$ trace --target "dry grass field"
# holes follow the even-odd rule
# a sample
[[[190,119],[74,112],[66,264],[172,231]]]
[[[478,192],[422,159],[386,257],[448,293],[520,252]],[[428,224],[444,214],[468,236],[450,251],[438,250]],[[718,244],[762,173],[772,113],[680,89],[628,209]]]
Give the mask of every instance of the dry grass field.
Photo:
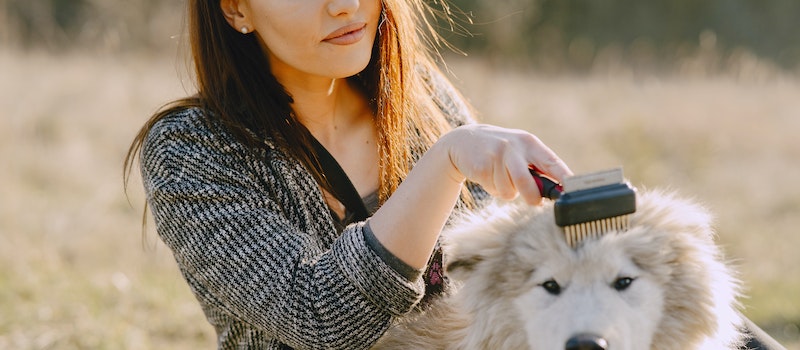
[[[73,54],[58,57],[0,51],[0,298],[0,349],[213,349],[214,335],[167,252],[150,227],[143,240],[141,232],[142,192],[137,177],[130,184],[130,203],[123,192],[121,166],[127,147],[137,129],[158,106],[185,93],[174,57]],[[619,71],[582,77],[546,76],[530,72],[492,70],[474,62],[456,62],[452,67],[460,85],[487,122],[532,130],[553,148],[579,173],[622,165],[633,183],[642,188],[668,188],[703,202],[717,215],[719,239],[727,254],[740,269],[749,299],[742,300],[748,315],[791,349],[800,349],[800,230],[800,80],[746,70],[712,78],[687,75],[656,77]]]

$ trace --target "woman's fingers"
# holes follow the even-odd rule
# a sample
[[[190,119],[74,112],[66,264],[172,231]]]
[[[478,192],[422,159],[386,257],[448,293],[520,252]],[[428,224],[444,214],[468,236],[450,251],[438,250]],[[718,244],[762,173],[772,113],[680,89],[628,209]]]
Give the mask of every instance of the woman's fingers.
[[[458,128],[446,136],[450,151],[450,158],[455,170],[468,179],[479,184],[493,196],[503,199],[510,200],[520,195],[530,204],[538,204],[541,200],[541,195],[535,181],[530,174],[528,165],[532,164],[545,173],[560,181],[572,173],[563,161],[548,147],[535,136],[521,130],[508,129],[486,125],[471,125]]]
[[[493,170],[494,196],[506,200],[511,200],[517,197],[518,192],[506,166],[505,162],[497,162],[495,165]]]
[[[527,158],[530,164],[532,164],[539,170],[561,182],[567,177],[572,176],[572,172],[563,160],[537,137],[531,134],[530,146],[525,148],[527,151]]]
[[[541,202],[542,197],[537,185],[530,173],[527,162],[523,159],[519,159],[508,163],[508,170],[509,176],[520,196],[528,203],[533,205],[538,204]]]

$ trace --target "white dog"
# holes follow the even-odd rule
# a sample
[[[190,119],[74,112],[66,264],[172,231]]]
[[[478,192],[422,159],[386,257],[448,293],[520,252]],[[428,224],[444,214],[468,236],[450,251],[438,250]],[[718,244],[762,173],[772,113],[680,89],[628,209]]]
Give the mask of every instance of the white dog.
[[[610,232],[597,239],[583,241],[576,249],[569,248],[565,240],[563,230],[554,224],[552,202],[537,208],[518,203],[498,204],[464,218],[444,233],[448,259],[447,272],[456,285],[455,291],[422,311],[407,317],[391,328],[375,348],[385,349],[602,349],[625,350],[660,349],[732,349],[741,345],[742,337],[739,327],[742,321],[737,310],[738,283],[722,259],[706,211],[696,205],[659,193],[650,192],[637,195],[637,212],[631,216],[631,226],[626,232]]]

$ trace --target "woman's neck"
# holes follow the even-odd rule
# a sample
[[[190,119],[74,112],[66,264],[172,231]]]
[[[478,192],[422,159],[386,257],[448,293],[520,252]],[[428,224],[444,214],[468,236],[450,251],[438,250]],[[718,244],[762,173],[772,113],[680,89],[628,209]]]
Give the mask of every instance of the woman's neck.
[[[337,161],[362,197],[378,190],[379,164],[376,130],[372,111],[365,96],[345,79],[329,80],[325,84],[320,80],[313,84],[288,84],[283,81],[284,87],[294,100],[292,107],[297,118]],[[344,217],[343,207],[333,208],[339,217]],[[338,203],[338,201],[325,192],[329,203]]]
[[[292,107],[299,121],[324,145],[332,145],[338,143],[342,137],[346,137],[350,130],[366,121],[371,121],[368,106],[365,98],[344,79],[329,79],[325,81],[321,80],[314,83],[287,85],[285,87],[294,100]]]

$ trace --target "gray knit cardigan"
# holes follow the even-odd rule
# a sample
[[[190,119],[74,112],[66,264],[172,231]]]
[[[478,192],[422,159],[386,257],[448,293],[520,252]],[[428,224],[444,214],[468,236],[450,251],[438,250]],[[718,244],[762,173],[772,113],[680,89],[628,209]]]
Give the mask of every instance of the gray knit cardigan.
[[[145,192],[155,220],[158,235],[172,251],[182,274],[201,305],[208,320],[216,329],[219,349],[360,349],[370,347],[397,317],[411,310],[424,295],[425,285],[420,277],[409,280],[386,263],[366,244],[363,232],[364,222],[352,224],[337,234],[332,215],[313,177],[300,162],[284,150],[269,143],[266,150],[254,151],[239,142],[203,110],[191,108],[173,113],[155,123],[144,142],[141,155],[141,169]],[[463,113],[449,113],[456,125],[465,122]],[[445,111],[459,110],[451,104]]]

